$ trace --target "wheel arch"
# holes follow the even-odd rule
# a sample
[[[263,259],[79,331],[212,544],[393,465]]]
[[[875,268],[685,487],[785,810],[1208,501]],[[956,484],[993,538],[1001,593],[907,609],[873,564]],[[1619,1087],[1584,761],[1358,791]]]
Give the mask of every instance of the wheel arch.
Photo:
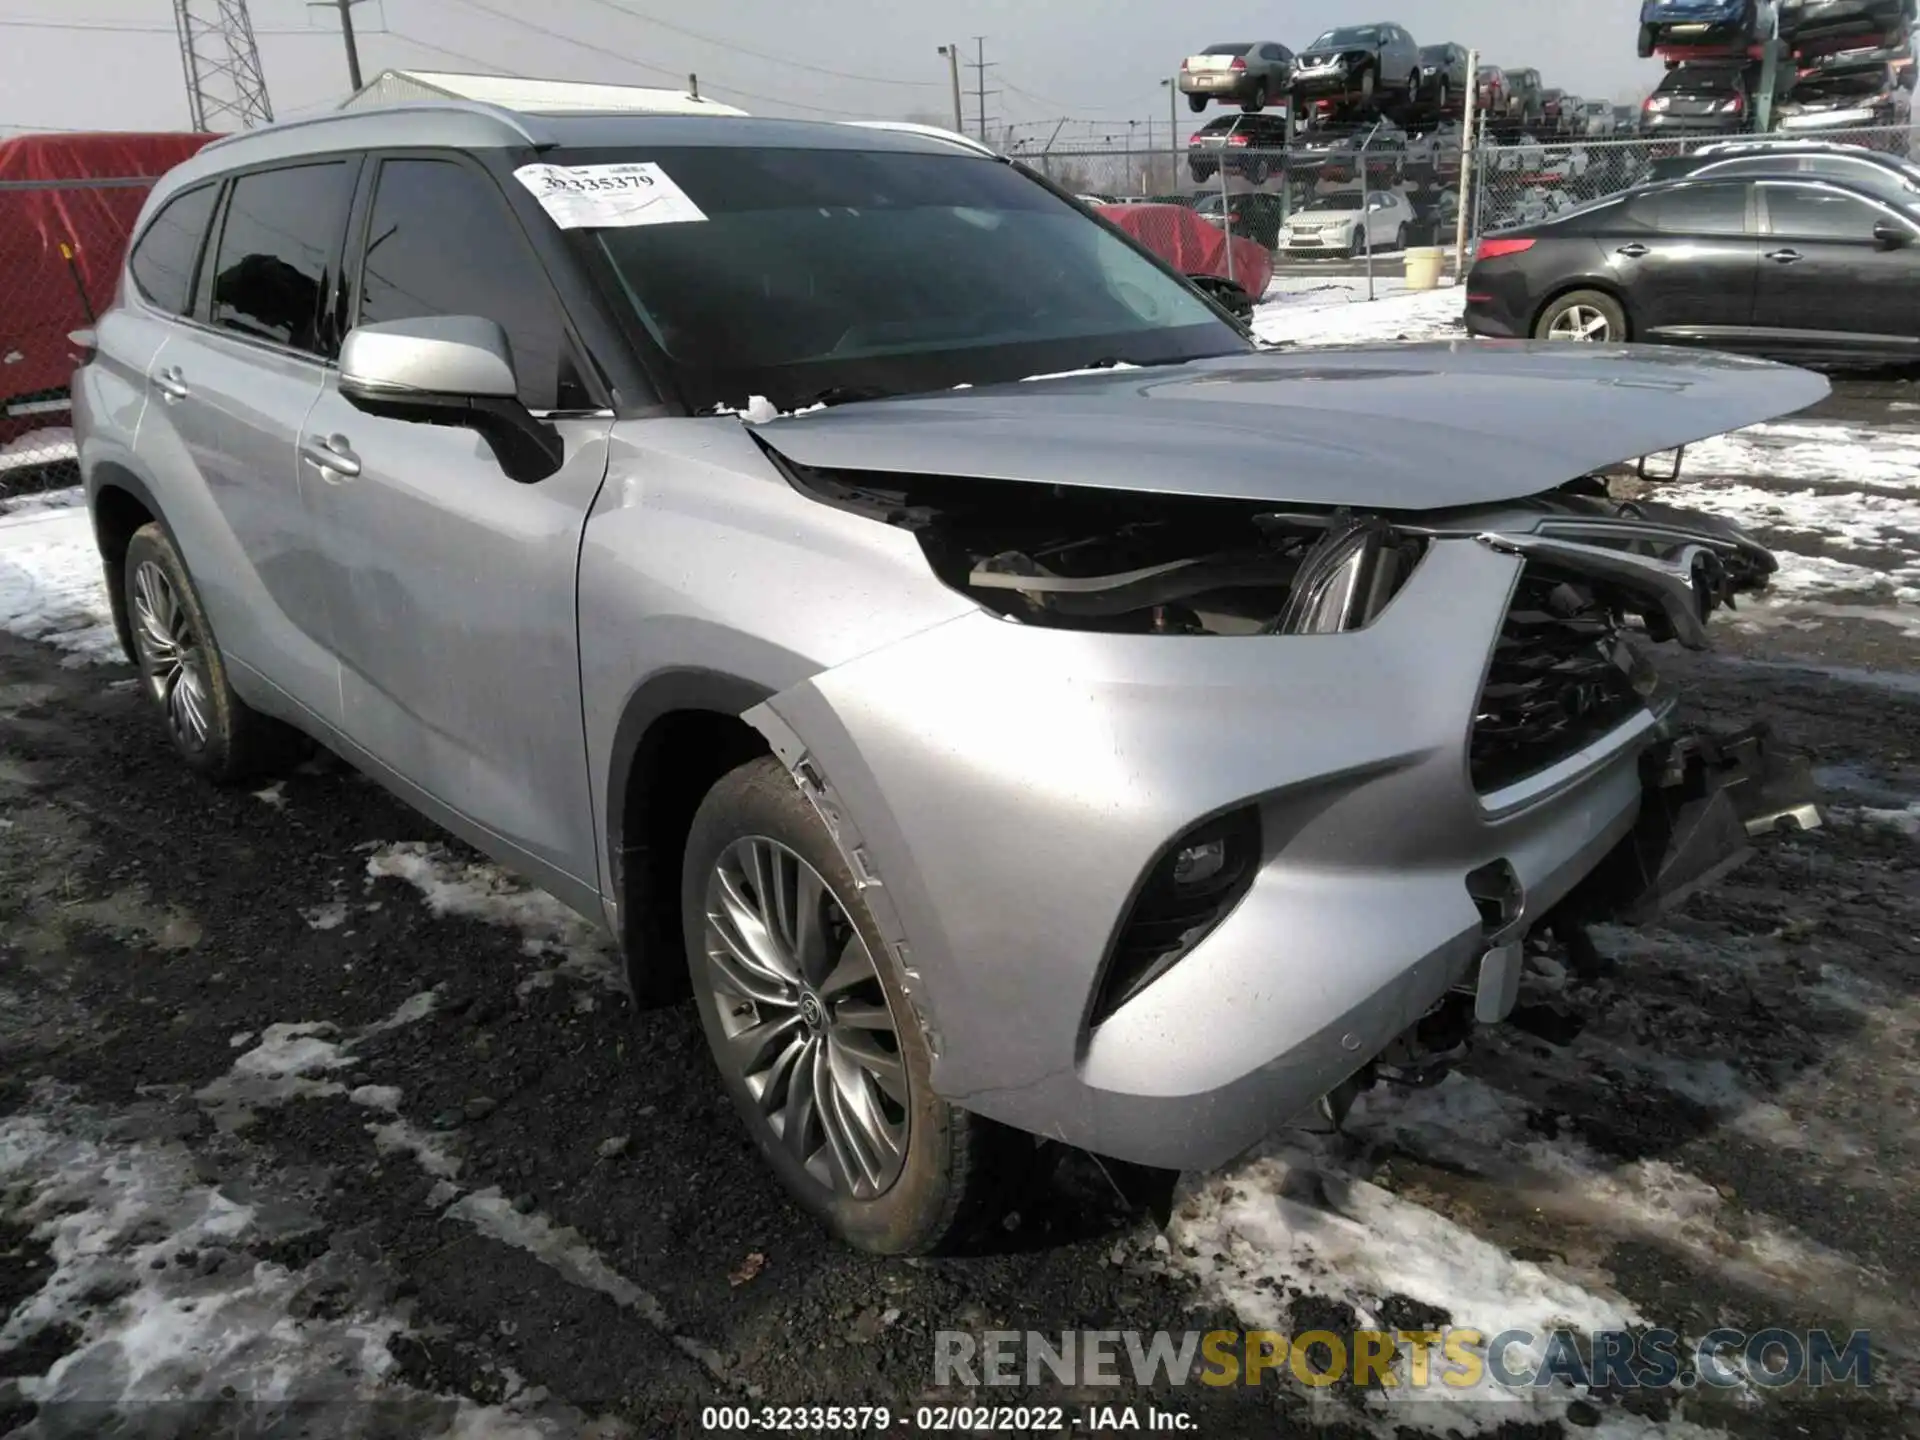
[[[1627,323],[1626,341],[1632,341],[1636,328],[1633,311],[1622,288],[1611,279],[1587,277],[1562,282],[1553,287],[1535,306],[1528,317],[1526,333],[1528,339],[1533,338],[1540,320],[1549,308],[1567,295],[1581,291],[1592,291],[1605,295],[1619,306]]]
[[[684,946],[679,905],[680,869],[693,816],[718,777],[752,758],[772,753],[765,737],[741,716],[775,693],[763,684],[718,671],[685,666],[663,671],[642,682],[628,697],[613,737],[606,787],[606,848],[610,893],[617,905],[618,939],[636,1001],[645,1005],[678,998],[685,986]]]
[[[109,605],[117,637],[129,661],[134,655],[125,596],[125,556],[134,534],[147,523],[159,523],[171,538],[172,532],[161,509],[144,479],[132,470],[112,460],[103,460],[92,466],[86,483],[92,524],[105,575]]]

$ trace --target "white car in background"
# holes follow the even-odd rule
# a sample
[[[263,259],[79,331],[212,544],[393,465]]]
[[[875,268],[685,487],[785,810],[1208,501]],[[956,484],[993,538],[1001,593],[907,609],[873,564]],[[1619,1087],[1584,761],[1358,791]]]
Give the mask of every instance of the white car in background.
[[[1354,256],[1372,250],[1403,249],[1417,217],[1409,201],[1398,191],[1374,191],[1364,194],[1355,188],[1319,196],[1308,207],[1292,215],[1279,234],[1279,251],[1295,254],[1327,253]]]

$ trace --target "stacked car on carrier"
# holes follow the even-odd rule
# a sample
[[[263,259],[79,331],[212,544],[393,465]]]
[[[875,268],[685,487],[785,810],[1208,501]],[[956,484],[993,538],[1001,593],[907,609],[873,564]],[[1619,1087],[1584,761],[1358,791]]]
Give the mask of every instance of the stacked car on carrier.
[[[1857,129],[1905,129],[1915,75],[1910,36],[1917,0],[1644,0],[1638,39],[1639,54],[1663,58],[1669,71],[1643,105],[1643,127],[1648,133],[1681,136],[1738,135],[1766,127],[1801,134]]]

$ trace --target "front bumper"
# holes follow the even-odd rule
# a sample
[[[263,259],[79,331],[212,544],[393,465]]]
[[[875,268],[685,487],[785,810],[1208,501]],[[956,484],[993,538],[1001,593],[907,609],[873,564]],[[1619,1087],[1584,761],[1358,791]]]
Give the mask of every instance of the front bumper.
[[[1177,1169],[1214,1167],[1295,1117],[1359,1070],[1474,972],[1490,940],[1466,877],[1504,863],[1534,917],[1551,911],[1633,833],[1642,808],[1641,755],[1660,738],[1661,720],[1648,710],[1540,779],[1482,798],[1469,781],[1467,739],[1490,652],[1521,568],[1519,560],[1471,540],[1438,540],[1395,601],[1367,630],[1335,637],[1182,638],[1061,632],[972,614],[804,682],[748,714],[817,799],[853,864],[935,1053],[932,1080],[940,1094],[983,1115],[1110,1156]],[[1262,816],[1263,860],[1244,898],[1193,951],[1095,1028],[1089,1024],[1106,954],[1154,857],[1199,820],[1252,804]]]
[[[1646,113],[1643,123],[1643,133],[1654,135],[1734,135],[1746,133],[1750,117],[1743,112],[1722,114],[1691,116],[1657,112]]]
[[[1296,96],[1304,98],[1343,98],[1356,95],[1360,92],[1359,70],[1349,65],[1343,64],[1327,69],[1304,70],[1296,66],[1293,75],[1293,90]]]

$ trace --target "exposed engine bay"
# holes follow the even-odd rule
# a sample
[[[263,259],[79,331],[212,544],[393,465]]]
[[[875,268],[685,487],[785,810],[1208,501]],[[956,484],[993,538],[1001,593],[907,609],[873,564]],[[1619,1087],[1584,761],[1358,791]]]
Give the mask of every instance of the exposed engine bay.
[[[1000,481],[810,470],[781,460],[794,483],[817,499],[914,531],[941,580],[1009,619],[1058,628],[1109,632],[1224,636],[1332,634],[1362,629],[1386,608],[1436,538],[1470,538],[1525,558],[1532,598],[1554,618],[1602,632],[1631,617],[1656,641],[1676,639],[1695,649],[1706,645],[1705,622],[1713,611],[1765,586],[1776,565],[1770,553],[1723,519],[1670,507],[1613,499],[1602,476],[1584,476],[1534,499],[1465,512],[1408,514],[1280,510],[1253,502]]]

